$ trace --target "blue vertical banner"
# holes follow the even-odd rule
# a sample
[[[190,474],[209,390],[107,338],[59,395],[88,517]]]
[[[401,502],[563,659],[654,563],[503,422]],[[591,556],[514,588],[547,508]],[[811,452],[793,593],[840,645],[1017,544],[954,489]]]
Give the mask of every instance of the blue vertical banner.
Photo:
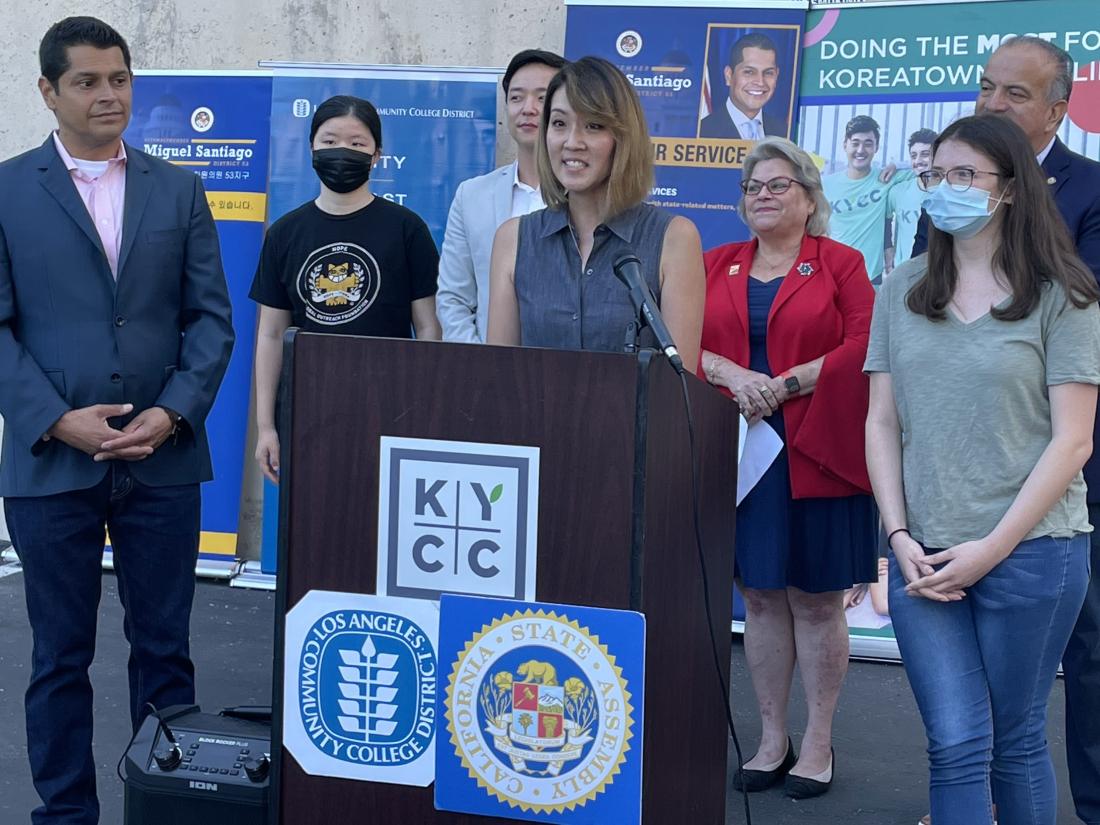
[[[498,86],[502,69],[391,66],[351,66],[273,63],[274,77],[271,100],[271,174],[269,216],[271,222],[319,195],[319,184],[312,167],[309,134],[311,119],[318,105],[334,95],[351,95],[370,100],[379,111],[382,131],[381,154],[371,176],[372,193],[413,210],[427,223],[437,247],[441,248],[449,209],[456,189],[462,181],[492,171],[495,160]],[[277,488],[265,481],[261,570],[268,575],[276,573]]]
[[[804,0],[740,0],[672,2],[597,0],[568,0],[565,55],[572,60],[589,54],[605,58],[621,69],[636,89],[647,117],[656,167],[656,183],[649,202],[692,220],[701,232],[704,249],[749,237],[747,228],[736,214],[743,163],[755,140],[767,136],[790,137],[795,134],[803,31],[807,4]]]
[[[441,247],[449,208],[459,182],[492,170],[495,158],[497,90],[500,70],[487,69],[387,66],[344,67],[273,64],[274,80],[271,105],[272,155],[269,220],[273,221],[319,194],[319,184],[311,165],[310,122],[317,105],[334,95],[351,95],[370,100],[378,109],[382,126],[381,156],[371,175],[372,193],[415,211],[427,224],[437,245]]]
[[[236,345],[214,406],[206,422],[214,469],[214,481],[202,486],[202,519],[199,564],[235,560],[249,406],[255,306],[247,296],[262,244],[267,197],[272,79],[269,71],[219,72],[141,72],[134,82],[133,118],[123,138],[132,146],[193,171],[202,178],[217,228],[232,306]]]

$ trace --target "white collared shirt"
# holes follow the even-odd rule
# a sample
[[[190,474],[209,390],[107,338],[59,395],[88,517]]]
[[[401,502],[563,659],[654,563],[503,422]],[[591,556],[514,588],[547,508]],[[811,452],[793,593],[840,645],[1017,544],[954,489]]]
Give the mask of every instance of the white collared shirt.
[[[1037,160],[1040,165],[1046,160],[1052,150],[1054,144],[1057,139],[1057,135],[1055,135],[1041,152],[1037,156]]]
[[[750,140],[764,139],[764,132],[762,118],[762,109],[755,118],[750,118],[738,109],[727,95],[726,100],[726,107],[732,121],[743,139]]]
[[[541,196],[540,190],[523,183],[518,177],[518,162],[514,162],[513,167],[513,179],[511,205],[511,217],[519,217],[544,208],[545,204]]]

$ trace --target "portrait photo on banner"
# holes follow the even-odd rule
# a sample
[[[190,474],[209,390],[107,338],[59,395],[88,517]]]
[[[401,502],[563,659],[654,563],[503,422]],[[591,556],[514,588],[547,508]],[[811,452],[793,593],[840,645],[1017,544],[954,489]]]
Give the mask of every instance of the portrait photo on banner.
[[[701,79],[697,136],[702,138],[758,140],[770,136],[791,137],[797,91],[801,28],[796,25],[713,23],[708,26],[703,75]]]

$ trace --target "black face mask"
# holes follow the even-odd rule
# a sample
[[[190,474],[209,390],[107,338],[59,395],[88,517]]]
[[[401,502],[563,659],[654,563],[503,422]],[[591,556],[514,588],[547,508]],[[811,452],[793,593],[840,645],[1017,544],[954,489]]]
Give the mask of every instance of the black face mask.
[[[374,155],[348,148],[325,148],[312,151],[312,165],[321,182],[332,191],[343,194],[356,190],[369,180]]]

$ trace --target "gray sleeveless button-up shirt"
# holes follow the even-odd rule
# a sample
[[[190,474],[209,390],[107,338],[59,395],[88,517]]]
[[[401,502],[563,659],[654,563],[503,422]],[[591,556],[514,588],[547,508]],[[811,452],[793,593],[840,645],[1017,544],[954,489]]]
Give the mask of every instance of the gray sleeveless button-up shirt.
[[[613,264],[621,255],[633,253],[641,262],[643,275],[660,304],[660,260],[666,231],[673,215],[647,204],[640,204],[608,220],[596,229],[593,249],[583,270],[566,209],[544,209],[521,217],[514,280],[519,309],[522,345],[558,349],[623,351],[626,329],[635,316],[628,291],[613,273]],[[650,345],[644,336],[641,345]]]

